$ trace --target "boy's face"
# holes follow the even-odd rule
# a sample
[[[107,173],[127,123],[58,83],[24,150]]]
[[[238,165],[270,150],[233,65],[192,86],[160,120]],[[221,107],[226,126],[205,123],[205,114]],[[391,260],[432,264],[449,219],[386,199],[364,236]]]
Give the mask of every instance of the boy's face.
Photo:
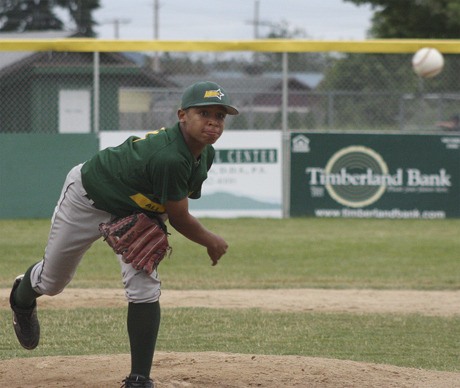
[[[224,122],[227,114],[224,107],[217,105],[208,105],[210,106],[196,107],[192,107],[185,110],[179,110],[178,114],[182,127],[185,132],[185,136],[195,143],[202,144],[202,145],[213,144],[219,139],[223,132],[224,128]]]

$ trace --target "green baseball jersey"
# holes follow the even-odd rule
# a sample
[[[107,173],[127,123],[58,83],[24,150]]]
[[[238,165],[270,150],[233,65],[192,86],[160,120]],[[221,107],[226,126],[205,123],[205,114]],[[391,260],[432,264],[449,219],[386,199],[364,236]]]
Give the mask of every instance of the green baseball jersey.
[[[207,145],[204,149],[199,160],[195,159],[188,148],[177,122],[175,126],[148,133],[144,138],[130,137],[123,143],[116,147],[110,147],[100,151],[82,166],[82,183],[88,195],[97,208],[118,216],[123,216],[141,211],[147,213],[165,213],[164,203],[169,200],[178,201],[187,197],[195,199],[200,197],[202,184],[207,177],[207,173],[214,159],[215,151],[211,145]]]

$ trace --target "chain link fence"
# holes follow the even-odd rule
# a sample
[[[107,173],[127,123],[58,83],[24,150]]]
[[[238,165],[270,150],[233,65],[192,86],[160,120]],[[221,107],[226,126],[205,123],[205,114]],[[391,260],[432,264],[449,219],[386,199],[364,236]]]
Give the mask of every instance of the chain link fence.
[[[339,130],[368,131],[443,131],[439,123],[460,114],[460,53],[446,53],[444,71],[434,78],[422,79],[416,76],[411,67],[412,52],[394,53],[341,52],[337,51],[304,52],[236,51],[221,52],[195,51],[154,52],[142,50],[123,52],[121,47],[120,52],[94,51],[0,51],[0,133],[84,133],[111,130],[142,130],[149,131],[174,124],[181,95],[186,86],[198,81],[208,80],[216,82],[225,88],[240,111],[240,116],[228,117],[226,128],[236,130],[259,129],[283,129],[331,131]]]

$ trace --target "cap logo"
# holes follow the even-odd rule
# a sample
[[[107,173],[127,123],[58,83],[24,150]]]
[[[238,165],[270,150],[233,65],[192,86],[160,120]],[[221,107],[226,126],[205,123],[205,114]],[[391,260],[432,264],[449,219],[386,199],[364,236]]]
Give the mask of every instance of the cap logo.
[[[216,90],[209,90],[205,91],[204,98],[211,98],[215,97],[219,99],[220,101],[224,94],[220,91],[222,90],[218,89]]]

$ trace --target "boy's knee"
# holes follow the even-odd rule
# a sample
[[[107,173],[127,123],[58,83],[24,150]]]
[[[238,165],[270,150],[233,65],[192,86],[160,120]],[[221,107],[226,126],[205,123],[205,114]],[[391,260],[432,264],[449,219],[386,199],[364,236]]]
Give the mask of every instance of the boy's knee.
[[[32,270],[30,275],[31,285],[34,291],[43,295],[54,296],[60,294],[71,280],[71,277],[68,278],[64,277],[60,277],[56,279],[49,277],[43,269],[43,261],[36,264]]]
[[[125,292],[128,302],[137,303],[153,303],[158,301],[161,293],[160,288],[161,283],[156,271],[149,275],[142,271],[137,271],[129,264],[122,263],[122,269],[123,283],[125,288]]]

